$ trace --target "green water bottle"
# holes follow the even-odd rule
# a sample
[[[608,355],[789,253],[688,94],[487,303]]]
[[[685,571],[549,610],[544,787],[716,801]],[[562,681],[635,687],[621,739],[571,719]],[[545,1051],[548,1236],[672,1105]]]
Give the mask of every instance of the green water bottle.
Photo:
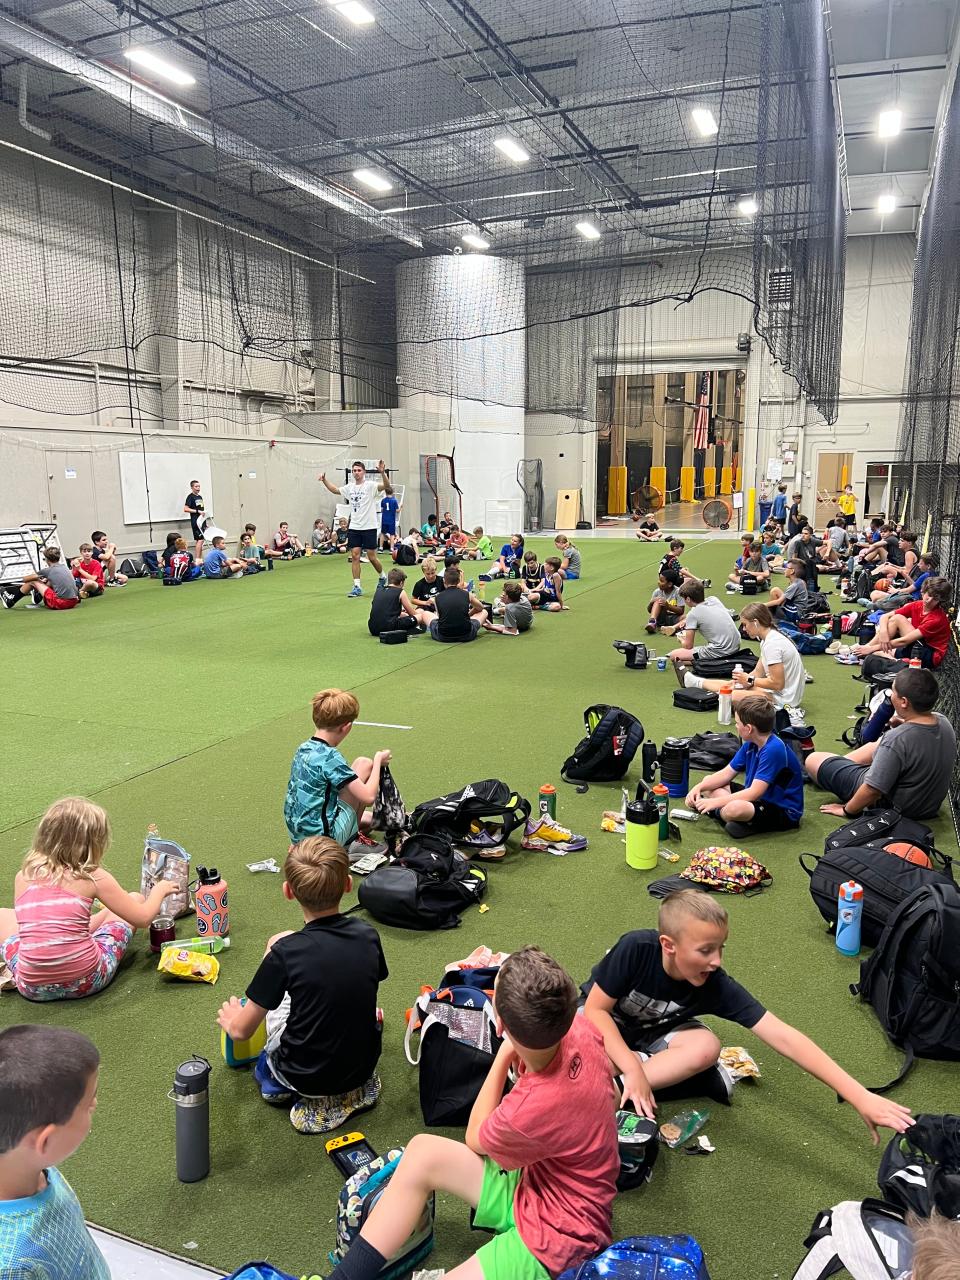
[[[626,861],[631,868],[639,870],[652,870],[658,866],[659,832],[660,815],[657,800],[649,793],[644,801],[628,803],[625,811]]]

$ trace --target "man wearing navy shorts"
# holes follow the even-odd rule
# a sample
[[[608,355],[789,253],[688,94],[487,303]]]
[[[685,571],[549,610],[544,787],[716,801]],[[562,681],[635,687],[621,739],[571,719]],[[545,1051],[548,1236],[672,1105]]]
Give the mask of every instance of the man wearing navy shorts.
[[[340,497],[350,508],[349,526],[347,544],[350,557],[353,586],[347,596],[356,598],[362,595],[360,572],[360,558],[362,550],[379,576],[380,583],[386,583],[386,574],[377,555],[377,544],[379,520],[378,506],[380,493],[392,495],[393,489],[381,458],[377,467],[378,481],[368,480],[365,465],[357,460],[352,465],[352,482],[338,487],[328,481],[324,472],[318,478],[331,493]]]

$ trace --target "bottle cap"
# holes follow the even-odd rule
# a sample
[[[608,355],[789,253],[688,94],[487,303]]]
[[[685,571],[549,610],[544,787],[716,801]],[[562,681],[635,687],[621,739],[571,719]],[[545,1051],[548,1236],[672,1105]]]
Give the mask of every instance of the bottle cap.
[[[669,791],[666,785],[661,783],[653,786],[652,791],[654,795],[669,795]]]
[[[174,1084],[174,1094],[180,1096],[196,1095],[207,1090],[211,1068],[210,1063],[203,1057],[195,1056],[179,1065],[176,1070]]]
[[[863,898],[863,887],[858,883],[852,880],[843,883],[841,886],[841,891],[845,899],[856,901]]]
[[[722,695],[728,695],[732,696],[733,691],[733,687],[729,685],[721,686],[721,688],[718,692]]]
[[[212,867],[208,869],[205,867],[197,867],[198,883],[205,885],[215,884],[220,879],[217,867]]]
[[[544,784],[539,788],[540,794],[545,794],[554,793],[557,789],[551,784]]]

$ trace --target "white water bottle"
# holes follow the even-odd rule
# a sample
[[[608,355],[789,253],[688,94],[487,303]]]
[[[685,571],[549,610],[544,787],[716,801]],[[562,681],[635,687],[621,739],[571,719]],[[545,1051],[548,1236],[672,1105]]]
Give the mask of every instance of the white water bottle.
[[[732,720],[732,686],[725,686],[719,690],[718,717],[718,723],[725,725],[729,725]]]

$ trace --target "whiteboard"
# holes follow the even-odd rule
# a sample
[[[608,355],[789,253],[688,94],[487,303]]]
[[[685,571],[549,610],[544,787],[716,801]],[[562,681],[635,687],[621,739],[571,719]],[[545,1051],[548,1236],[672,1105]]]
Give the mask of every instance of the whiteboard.
[[[162,521],[181,521],[187,519],[183,510],[185,497],[190,492],[190,480],[199,479],[207,518],[213,513],[213,501],[210,456],[206,454],[184,453],[143,453],[137,451],[119,452],[120,481],[124,523],[128,525]],[[146,480],[149,482],[149,508],[148,512]]]

